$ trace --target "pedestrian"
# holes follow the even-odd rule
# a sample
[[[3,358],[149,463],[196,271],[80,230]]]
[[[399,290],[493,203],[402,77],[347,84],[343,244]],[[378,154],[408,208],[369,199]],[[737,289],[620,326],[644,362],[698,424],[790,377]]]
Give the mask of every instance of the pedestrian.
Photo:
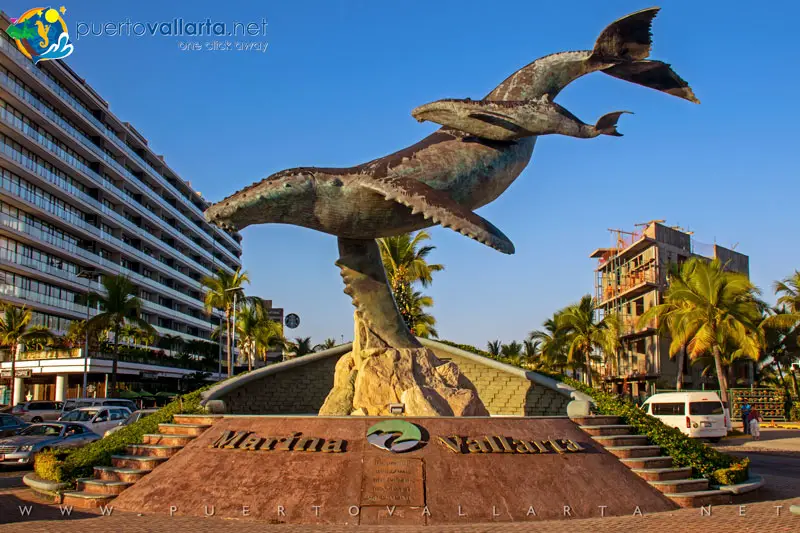
[[[751,411],[751,407],[749,402],[745,402],[745,405],[741,409],[742,418],[743,426],[743,430],[744,434],[749,434],[749,418]]]
[[[754,408],[751,411],[749,415],[749,424],[750,434],[753,436],[754,440],[760,440],[760,424],[763,420],[762,416],[758,410]]]

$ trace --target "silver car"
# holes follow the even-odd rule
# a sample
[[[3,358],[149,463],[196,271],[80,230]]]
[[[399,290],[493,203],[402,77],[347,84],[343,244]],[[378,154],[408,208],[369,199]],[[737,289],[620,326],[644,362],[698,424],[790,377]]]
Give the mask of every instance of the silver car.
[[[79,423],[91,431],[99,435],[103,435],[108,430],[124,421],[131,413],[129,409],[125,407],[82,407],[68,412],[59,418],[59,421]]]
[[[125,427],[142,419],[158,411],[158,409],[142,409],[134,412],[125,420],[114,427],[106,431],[103,436],[104,438],[121,430]]]
[[[32,464],[36,453],[53,449],[79,447],[102,438],[79,424],[60,422],[47,422],[29,426],[13,437],[0,439],[0,464],[9,465],[17,465]]]
[[[44,401],[28,401],[17,404],[11,411],[12,414],[27,422],[38,423],[49,420],[57,420],[61,415],[63,404],[62,402]]]

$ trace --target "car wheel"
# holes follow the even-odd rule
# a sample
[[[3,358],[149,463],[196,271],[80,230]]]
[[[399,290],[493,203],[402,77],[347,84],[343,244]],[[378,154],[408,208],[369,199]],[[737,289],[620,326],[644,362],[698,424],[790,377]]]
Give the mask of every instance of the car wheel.
[[[41,417],[37,416],[35,417],[33,417],[31,421],[33,423],[39,423],[43,422],[43,419]]]

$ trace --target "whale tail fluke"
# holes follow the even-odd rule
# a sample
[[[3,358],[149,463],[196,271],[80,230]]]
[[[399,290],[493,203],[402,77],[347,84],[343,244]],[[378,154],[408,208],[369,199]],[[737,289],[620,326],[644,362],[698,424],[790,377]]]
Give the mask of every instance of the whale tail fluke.
[[[695,103],[699,103],[688,83],[672,70],[669,65],[660,61],[646,59],[650,53],[652,45],[651,25],[653,20],[659,11],[658,7],[641,10],[626,16],[612,23],[602,31],[597,40],[589,60],[597,65],[597,69],[611,76],[670,94]]]
[[[599,118],[595,126],[596,134],[620,137],[624,134],[617,132],[617,123],[620,117],[624,114],[633,114],[628,111],[617,111],[606,114]]]

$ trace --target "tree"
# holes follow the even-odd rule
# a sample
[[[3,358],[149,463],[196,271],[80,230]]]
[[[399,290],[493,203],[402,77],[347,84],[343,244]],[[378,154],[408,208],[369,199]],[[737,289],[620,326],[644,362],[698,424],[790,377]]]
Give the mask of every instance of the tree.
[[[532,365],[536,364],[536,359],[540,356],[540,351],[541,341],[537,340],[532,340],[528,339],[523,341],[523,355],[527,364]]]
[[[435,329],[436,319],[426,311],[426,308],[433,306],[433,300],[430,296],[426,296],[417,291],[411,291],[408,295],[402,298],[401,303],[400,310],[410,330],[413,335],[426,338],[431,337],[438,338],[438,331]]]
[[[795,271],[793,275],[783,280],[774,282],[773,289],[776,295],[780,294],[776,304],[779,306],[784,306],[792,313],[800,313],[800,271]]]
[[[605,355],[616,354],[619,344],[619,328],[613,325],[617,319],[615,315],[608,315],[598,321],[595,312],[595,300],[589,295],[585,295],[578,303],[567,307],[558,315],[557,329],[563,330],[564,340],[567,351],[567,361],[582,361],[586,376],[587,385],[592,386],[592,353],[597,349],[601,349]]]
[[[204,300],[205,311],[210,314],[215,308],[224,312],[225,320],[225,328],[227,335],[227,351],[228,377],[233,376],[232,345],[232,317],[234,306],[234,300],[244,303],[243,285],[250,282],[248,275],[239,268],[232,275],[220,269],[215,276],[207,276],[200,281],[207,290]]]
[[[296,337],[293,342],[288,343],[289,347],[294,354],[295,357],[303,356],[314,352],[311,341],[311,337]]]
[[[529,335],[529,341],[539,342],[539,354],[543,367],[548,368],[563,369],[567,364],[567,360],[565,346],[564,331],[558,327],[559,316],[564,310],[556,311],[553,316],[544,321],[542,330],[534,330]]]
[[[87,325],[90,330],[109,330],[114,333],[112,371],[111,397],[115,397],[117,393],[117,377],[119,353],[119,345],[123,328],[128,324],[134,324],[154,337],[158,335],[155,330],[148,322],[141,318],[142,301],[136,296],[137,288],[128,277],[119,275],[103,276],[102,282],[106,295],[92,295],[98,300],[103,311],[89,320]]]
[[[378,243],[389,282],[393,285],[398,282],[413,283],[419,281],[423,287],[429,286],[432,281],[432,273],[445,270],[442,264],[428,264],[427,257],[436,247],[429,245],[419,246],[425,241],[431,239],[427,231],[420,231],[413,235],[406,234],[378,239]]]
[[[9,348],[11,360],[11,370],[10,403],[14,402],[17,349],[18,345],[30,340],[46,340],[53,337],[48,330],[29,325],[32,319],[32,312],[24,307],[15,307],[7,303],[0,303],[0,345],[4,346]]]
[[[678,275],[670,277],[670,284],[664,294],[664,302],[647,310],[639,319],[639,328],[655,317],[666,318],[672,339],[669,350],[672,356],[685,346],[687,353],[693,360],[709,352],[713,355],[714,364],[723,402],[728,405],[727,381],[723,367],[722,349],[729,343],[742,350],[742,355],[757,360],[759,353],[759,324],[761,320],[761,303],[757,300],[758,290],[745,275],[727,271],[718,259],[709,262],[696,257],[682,263]]]
[[[501,348],[502,344],[499,340],[495,340],[487,342],[487,350],[492,356],[497,357],[501,354]]]
[[[248,371],[252,370],[253,359],[260,353],[266,355],[266,351],[277,345],[282,345],[283,341],[282,329],[278,323],[269,319],[268,312],[263,300],[255,296],[246,300],[244,304],[237,312],[236,327],[237,339],[241,353],[248,359]]]
[[[314,351],[321,351],[332,348],[336,346],[336,342],[334,338],[327,338],[321,343],[314,346]]]

